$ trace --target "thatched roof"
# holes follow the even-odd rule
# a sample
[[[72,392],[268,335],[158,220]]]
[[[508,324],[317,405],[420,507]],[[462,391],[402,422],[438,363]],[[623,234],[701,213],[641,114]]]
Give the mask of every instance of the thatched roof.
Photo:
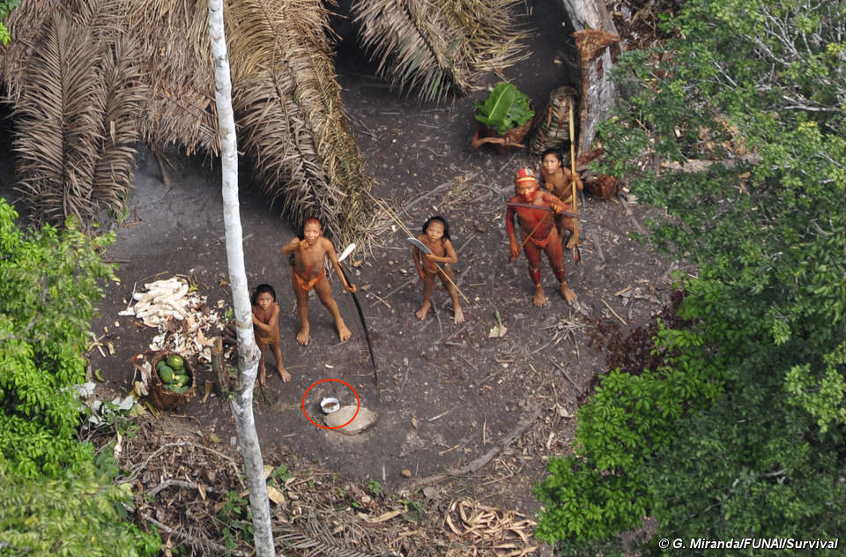
[[[175,144],[190,152],[218,153],[219,144],[214,99],[214,74],[208,35],[208,6],[204,0],[27,0],[6,21],[13,42],[0,50],[0,75],[18,117],[15,145],[22,190],[37,213],[59,225],[67,215],[91,216],[99,202],[118,209],[130,186],[134,143],[140,139],[159,147]],[[345,243],[369,236],[371,217],[363,198],[372,185],[348,125],[335,75],[328,11],[321,0],[228,0],[225,13],[240,150],[247,154],[267,196],[280,202],[280,209],[298,228],[307,217],[318,216],[336,239]],[[440,99],[449,91],[465,92],[477,72],[517,61],[519,51],[509,10],[516,0],[369,0],[356,3],[364,44],[383,59],[380,70],[406,92],[413,88],[421,98]]]

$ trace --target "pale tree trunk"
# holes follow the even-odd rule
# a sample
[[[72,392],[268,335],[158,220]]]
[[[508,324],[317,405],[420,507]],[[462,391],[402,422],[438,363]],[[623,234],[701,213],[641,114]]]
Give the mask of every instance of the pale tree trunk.
[[[576,32],[574,38],[581,57],[580,128],[578,147],[579,154],[587,153],[591,150],[596,134],[598,124],[610,116],[617,94],[616,89],[610,78],[614,55],[618,47],[617,43],[620,39],[603,0],[562,0],[566,12]]]
[[[237,152],[235,125],[232,105],[230,69],[224,29],[223,0],[209,0],[209,29],[215,69],[216,87],[215,95],[221,144],[222,188],[227,257],[237,334],[240,383],[232,400],[232,408],[244,463],[252,515],[256,553],[260,556],[275,556],[271,529],[267,487],[265,483],[264,468],[252,407],[254,386],[260,354],[254,338],[251,309],[244,262],[238,191]]]

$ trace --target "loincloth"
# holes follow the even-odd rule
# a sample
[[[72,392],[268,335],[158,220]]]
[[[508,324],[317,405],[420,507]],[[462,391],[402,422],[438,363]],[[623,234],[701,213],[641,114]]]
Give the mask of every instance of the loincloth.
[[[555,227],[551,227],[549,232],[546,237],[542,239],[538,239],[534,236],[529,237],[529,241],[536,246],[543,250],[549,243],[552,237],[553,232],[555,232]]]
[[[305,292],[309,292],[321,279],[325,277],[325,270],[322,270],[320,274],[311,280],[308,281],[302,278],[296,271],[292,269],[293,275],[298,284]]]

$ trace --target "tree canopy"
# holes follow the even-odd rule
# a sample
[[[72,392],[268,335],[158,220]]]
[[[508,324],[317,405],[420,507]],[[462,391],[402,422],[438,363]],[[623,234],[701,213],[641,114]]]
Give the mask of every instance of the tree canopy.
[[[645,371],[611,371],[578,415],[576,455],[551,460],[549,476],[536,488],[544,506],[537,535],[568,550],[598,549],[651,515],[657,522],[654,538],[643,552],[691,554],[690,548],[659,550],[657,538],[708,539],[791,537],[808,540],[845,538],[845,317],[845,145],[844,4],[801,0],[691,0],[663,24],[670,38],[662,50],[634,50],[621,55],[615,75],[622,92],[616,115],[600,129],[607,156],[601,171],[626,179],[641,201],[666,209],[666,217],[652,222],[652,242],[670,255],[698,264],[699,275],[679,278],[687,295],[680,309],[686,328],[660,327],[653,352],[664,357],[661,365]],[[809,553],[802,550],[756,550],[750,548],[712,550],[718,554]]]
[[[61,233],[49,226],[37,231],[21,231],[16,224],[17,212],[0,197],[0,555],[129,555],[154,553],[159,547],[158,536],[141,533],[136,526],[124,523],[126,512],[122,504],[132,504],[131,486],[111,486],[110,481],[117,470],[109,453],[96,456],[93,446],[75,439],[82,414],[72,386],[85,382],[86,373],[85,348],[90,334],[89,323],[102,292],[101,282],[114,276],[112,266],[102,262],[98,250],[112,241],[113,235],[90,238],[78,230],[75,220],[69,220]]]

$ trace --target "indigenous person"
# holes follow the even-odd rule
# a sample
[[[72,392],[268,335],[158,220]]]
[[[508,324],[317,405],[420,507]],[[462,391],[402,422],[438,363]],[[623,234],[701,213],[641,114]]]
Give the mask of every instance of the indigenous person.
[[[457,257],[450,239],[449,226],[442,216],[433,216],[426,221],[421,229],[423,233],[416,238],[431,250],[430,254],[425,254],[417,247],[413,245],[412,252],[413,258],[419,274],[424,283],[422,307],[414,313],[419,320],[423,320],[431,307],[430,298],[434,288],[436,274],[440,275],[442,284],[448,292],[452,300],[454,312],[454,324],[464,323],[464,315],[459,302],[457,289],[451,282],[455,282],[453,272],[449,265],[457,263]],[[435,262],[443,263],[443,273],[439,271]]]
[[[269,348],[273,352],[276,363],[276,369],[284,383],[290,381],[291,376],[282,365],[283,360],[280,347],[280,333],[279,322],[280,308],[276,301],[276,296],[274,288],[267,284],[260,284],[254,291],[251,298],[252,306],[252,319],[254,326],[254,336],[260,352],[259,371],[259,386],[266,386],[265,349]]]
[[[557,213],[564,209],[562,202],[549,192],[538,189],[534,171],[528,168],[518,169],[515,181],[515,195],[509,200],[509,204],[537,205],[540,209],[508,206],[506,213],[506,227],[510,242],[510,250],[514,260],[520,255],[520,247],[515,236],[514,218],[517,216],[524,241],[524,249],[528,262],[528,269],[535,286],[533,301],[537,306],[544,306],[548,302],[540,281],[540,259],[542,250],[546,254],[550,264],[559,282],[561,294],[571,306],[577,299],[577,295],[567,286],[563,258],[562,246],[552,219],[551,208]]]
[[[324,262],[328,256],[345,289],[351,293],[356,291],[355,285],[348,284],[343,274],[332,242],[322,235],[322,225],[317,219],[311,218],[306,221],[303,228],[303,239],[296,237],[280,249],[283,255],[294,252],[294,260],[292,274],[292,286],[297,302],[297,309],[301,326],[296,338],[298,343],[306,346],[309,342],[310,325],[308,318],[308,307],[309,291],[314,288],[321,302],[332,315],[341,341],[349,339],[351,335],[341,316],[336,303],[332,296],[331,288],[325,275]]]
[[[555,149],[547,149],[542,156],[542,165],[540,173],[542,185],[563,202],[565,211],[572,211],[573,206],[572,199],[573,190],[572,181],[575,181],[577,190],[583,190],[583,184],[578,174],[573,174],[564,164],[562,153]],[[574,218],[564,215],[556,215],[556,226],[559,237],[563,239],[563,231],[568,230],[571,234],[566,246],[567,250],[578,246],[579,237],[578,230],[574,233]]]

